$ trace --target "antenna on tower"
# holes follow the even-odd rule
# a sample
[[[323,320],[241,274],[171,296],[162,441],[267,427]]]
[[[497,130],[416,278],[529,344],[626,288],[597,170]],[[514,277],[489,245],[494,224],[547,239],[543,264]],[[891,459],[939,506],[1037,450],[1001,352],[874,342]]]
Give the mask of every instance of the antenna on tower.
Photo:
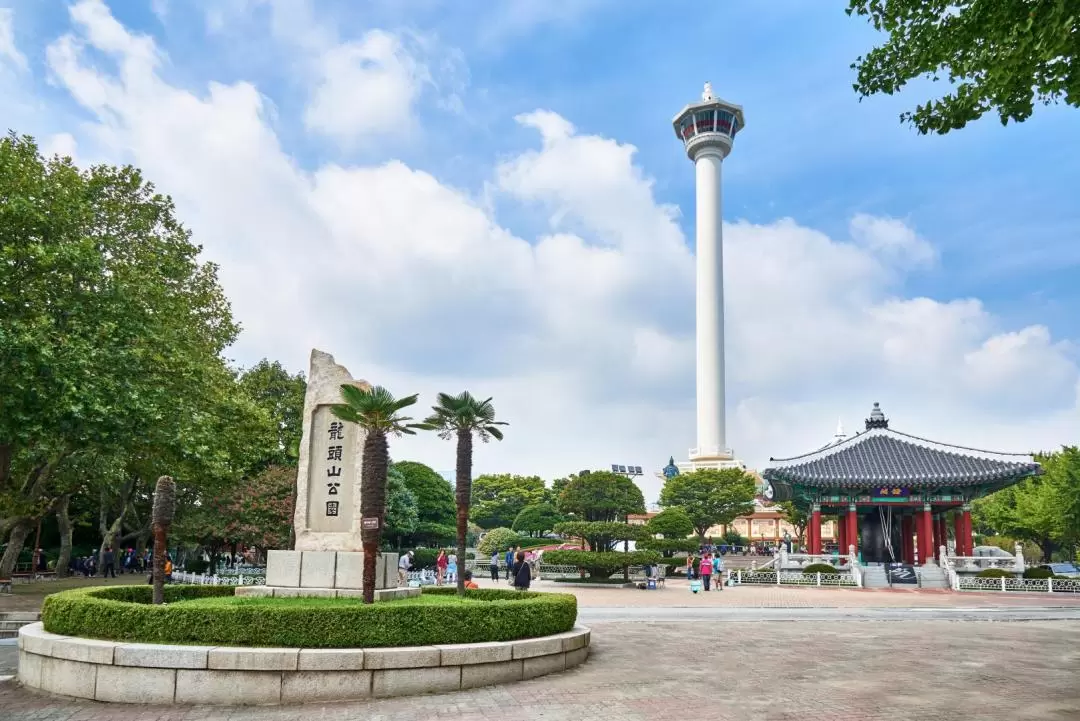
[[[713,99],[713,94],[711,82],[706,81],[704,85],[704,89],[702,95],[702,100],[706,100],[705,101]]]

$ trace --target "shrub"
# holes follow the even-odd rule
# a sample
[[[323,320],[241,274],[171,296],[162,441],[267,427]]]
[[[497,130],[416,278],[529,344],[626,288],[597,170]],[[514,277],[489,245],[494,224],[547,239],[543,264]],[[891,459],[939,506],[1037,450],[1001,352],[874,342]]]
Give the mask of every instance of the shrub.
[[[454,588],[432,589],[423,595],[447,596],[442,603],[425,597],[364,605],[357,599],[294,598],[284,599],[249,599],[232,597],[234,588],[218,586],[168,586],[165,590],[167,605],[150,605],[151,587],[135,586],[79,589],[53,594],[45,599],[41,616],[46,630],[57,634],[128,642],[302,648],[356,648],[506,641],[554,634],[570,630],[576,621],[577,607],[574,595],[487,589],[468,591],[464,599],[456,598]]]
[[[975,576],[982,578],[1013,578],[1015,573],[1004,569],[989,568],[978,572]]]
[[[697,551],[699,547],[698,540],[691,538],[667,538],[659,539],[649,538],[636,542],[636,547],[641,550],[647,550],[659,552],[667,556],[674,553],[692,553]]]
[[[206,573],[209,568],[209,562],[199,558],[194,558],[186,560],[184,570],[190,573],[199,574]]]
[[[1045,579],[1054,577],[1053,572],[1049,569],[1036,567],[1034,568],[1028,568],[1023,572],[1022,577],[1026,579]]]
[[[430,568],[434,569],[440,548],[418,548],[413,550],[412,566],[413,570],[418,570]]]
[[[554,530],[562,536],[584,538],[588,543],[590,548],[599,552],[612,550],[618,542],[646,539],[649,535],[644,526],[633,526],[622,522],[604,521],[570,521],[557,524]]]
[[[802,571],[805,574],[814,574],[818,573],[827,574],[838,574],[839,570],[830,564],[824,563],[814,563],[805,567]]]
[[[489,556],[493,553],[502,553],[512,547],[521,543],[522,539],[517,533],[508,528],[500,527],[488,531],[480,541],[477,546],[477,551],[484,556]]]
[[[694,531],[693,522],[683,509],[675,507],[663,511],[649,520],[646,526],[648,533],[663,535],[665,539],[678,540],[688,538]]]
[[[544,563],[554,565],[570,565],[586,570],[591,578],[606,578],[625,567],[630,566],[659,565],[661,558],[660,554],[654,551],[612,552],[597,552],[574,550],[555,550],[544,553]]]

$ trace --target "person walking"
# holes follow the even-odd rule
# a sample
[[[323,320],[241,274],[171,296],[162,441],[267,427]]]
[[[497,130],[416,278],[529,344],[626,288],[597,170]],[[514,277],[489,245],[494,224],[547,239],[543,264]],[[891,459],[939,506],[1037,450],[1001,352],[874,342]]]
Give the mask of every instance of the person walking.
[[[718,591],[722,591],[724,583],[723,582],[724,562],[721,554],[713,555],[713,573],[715,585]]]
[[[710,581],[712,574],[713,567],[712,562],[712,556],[710,553],[706,552],[701,559],[699,567],[699,572],[702,580],[703,590],[707,592],[710,590]]]
[[[514,551],[512,547],[507,549],[505,556],[506,572],[506,580],[510,580],[512,577],[514,562]]]
[[[399,558],[398,567],[398,586],[408,585],[408,571],[411,569],[413,556],[413,551],[410,550]]]
[[[448,564],[448,559],[445,550],[440,549],[436,562],[436,585],[441,586],[443,585]]]
[[[103,556],[102,569],[101,568],[103,578],[107,579],[111,573],[113,578],[116,579],[115,566],[115,554],[110,546],[105,549]]]
[[[458,571],[456,555],[448,555],[447,572],[446,581],[450,584],[456,584]]]
[[[524,552],[520,551],[516,552],[513,571],[514,575],[514,587],[520,591],[528,591],[531,581],[531,570],[526,560]]]
[[[491,580],[495,582],[499,581],[499,569],[498,565],[499,561],[499,556],[497,551],[493,551],[491,555],[489,568],[491,576]]]
[[[685,574],[688,581],[693,580],[694,578],[694,558],[693,554],[688,554],[687,558]]]

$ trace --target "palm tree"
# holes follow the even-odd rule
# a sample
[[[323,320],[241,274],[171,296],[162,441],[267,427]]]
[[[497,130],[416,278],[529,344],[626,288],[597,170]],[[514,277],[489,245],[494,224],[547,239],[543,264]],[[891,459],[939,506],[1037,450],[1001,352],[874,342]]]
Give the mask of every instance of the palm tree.
[[[397,399],[386,389],[380,386],[362,388],[349,384],[342,384],[341,390],[344,403],[332,407],[333,414],[344,421],[357,424],[366,433],[362,454],[361,499],[361,519],[378,519],[372,526],[362,525],[361,538],[364,556],[363,581],[363,603],[373,603],[376,580],[376,562],[380,544],[382,528],[385,519],[387,474],[389,465],[388,436],[413,435],[415,428],[425,428],[422,424],[409,423],[412,419],[398,414],[401,410],[416,403],[419,395]]]
[[[456,481],[457,561],[458,566],[457,589],[459,595],[464,595],[464,576],[468,520],[471,500],[473,432],[485,443],[491,439],[502,440],[503,434],[497,426],[509,425],[495,419],[495,411],[490,398],[480,401],[466,391],[456,396],[443,393],[438,393],[438,405],[433,407],[434,413],[424,421],[424,426],[437,431],[440,437],[446,440],[457,437]]]
[[[153,497],[152,512],[152,527],[154,543],[153,552],[152,579],[153,583],[152,594],[152,602],[155,606],[164,604],[165,565],[167,549],[167,537],[175,512],[175,482],[170,476],[161,476],[157,480]]]

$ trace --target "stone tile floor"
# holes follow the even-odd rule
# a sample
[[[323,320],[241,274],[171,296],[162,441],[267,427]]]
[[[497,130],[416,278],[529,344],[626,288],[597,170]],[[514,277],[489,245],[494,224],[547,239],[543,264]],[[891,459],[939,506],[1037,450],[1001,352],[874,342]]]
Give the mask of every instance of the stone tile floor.
[[[5,721],[284,721],[289,718],[310,721],[452,719],[462,721],[655,721],[688,719],[800,721],[1060,720],[1080,718],[1080,621],[994,623],[937,621],[748,623],[637,622],[595,623],[592,656],[584,666],[569,672],[517,684],[441,695],[345,704],[274,708],[146,707],[113,706],[43,697],[23,690],[11,682],[0,683],[0,717]]]

